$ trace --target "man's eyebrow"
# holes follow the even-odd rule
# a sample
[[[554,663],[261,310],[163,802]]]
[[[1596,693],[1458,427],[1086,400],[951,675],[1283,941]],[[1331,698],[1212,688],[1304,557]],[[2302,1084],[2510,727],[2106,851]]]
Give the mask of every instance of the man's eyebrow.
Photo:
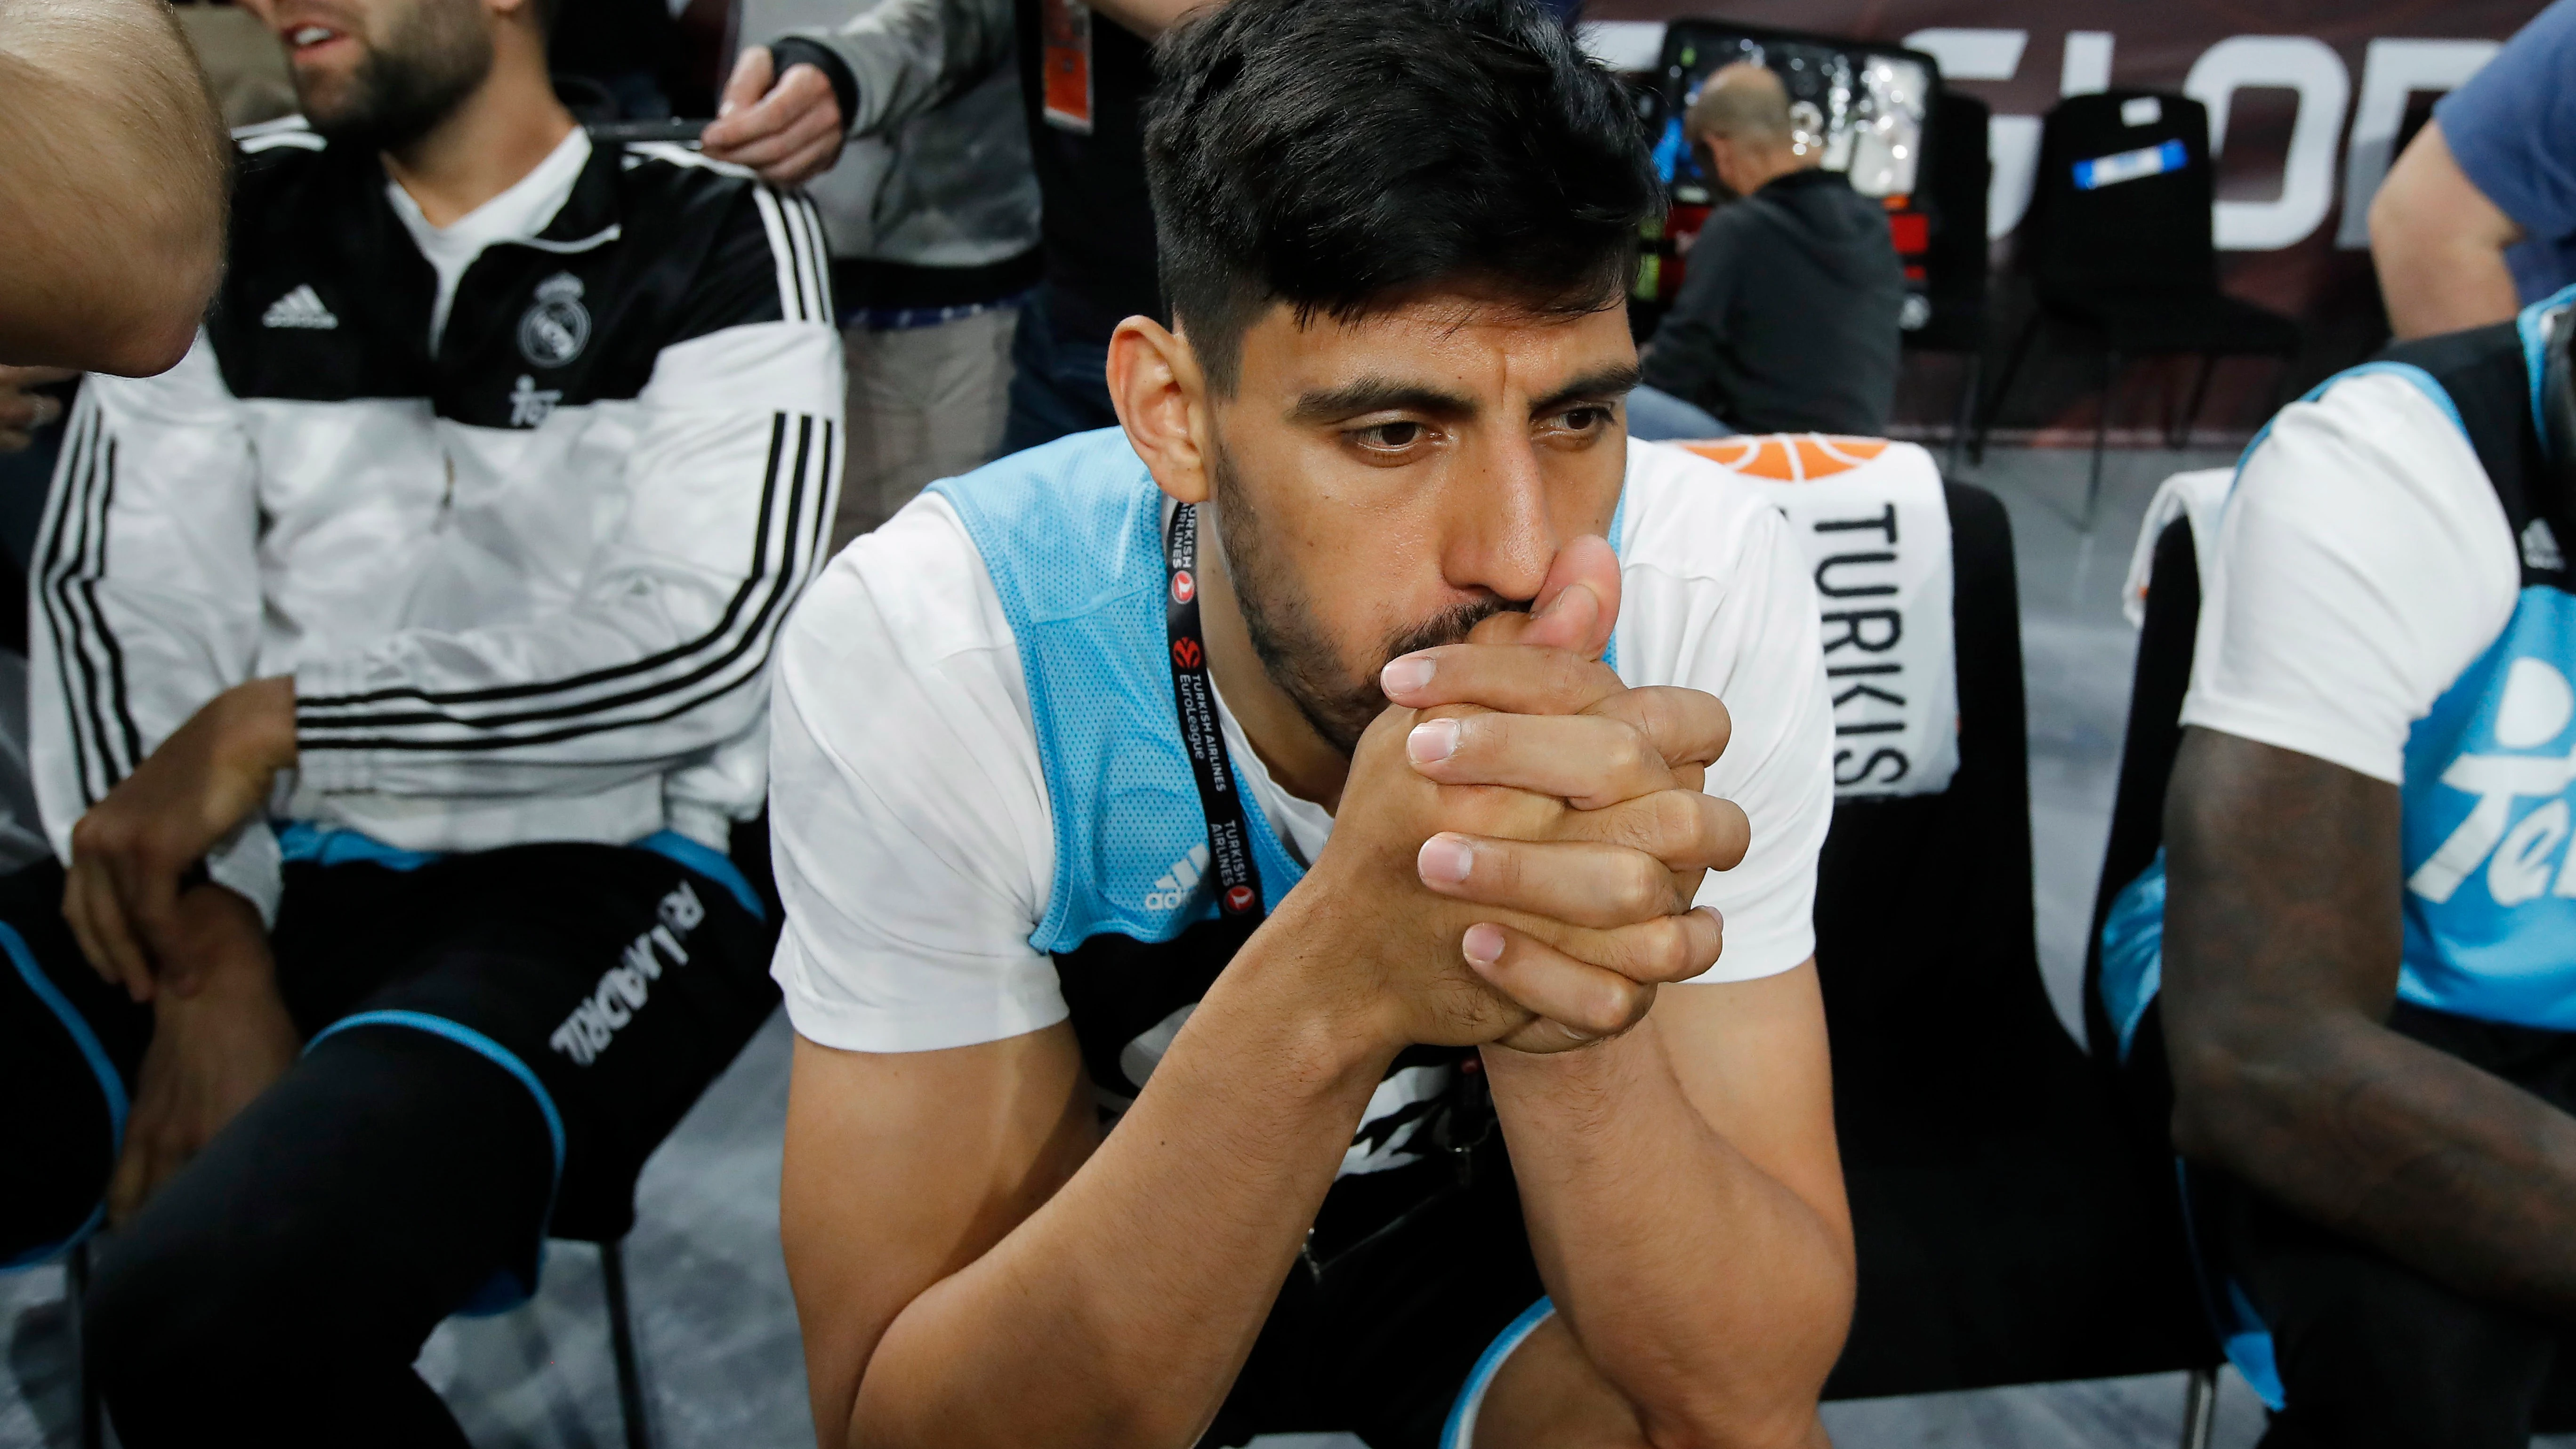
[[[1577,377],[1546,397],[1533,402],[1530,413],[1534,417],[1541,417],[1565,408],[1586,403],[1616,401],[1637,387],[1642,381],[1640,369],[1636,364],[1619,364]]]
[[[1343,385],[1302,394],[1289,412],[1289,421],[1296,423],[1334,422],[1369,412],[1399,410],[1451,418],[1471,416],[1478,410],[1474,398],[1417,382],[1385,377],[1364,377]]]

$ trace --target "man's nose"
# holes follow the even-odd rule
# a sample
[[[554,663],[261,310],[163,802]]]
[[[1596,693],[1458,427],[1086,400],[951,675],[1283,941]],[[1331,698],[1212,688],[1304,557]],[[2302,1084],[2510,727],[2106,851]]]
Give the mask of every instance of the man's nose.
[[[1534,597],[1545,579],[1558,544],[1546,506],[1544,481],[1536,446],[1525,432],[1485,440],[1471,451],[1452,488],[1450,541],[1443,561],[1445,578],[1454,588],[1489,591],[1505,599],[1523,602]]]

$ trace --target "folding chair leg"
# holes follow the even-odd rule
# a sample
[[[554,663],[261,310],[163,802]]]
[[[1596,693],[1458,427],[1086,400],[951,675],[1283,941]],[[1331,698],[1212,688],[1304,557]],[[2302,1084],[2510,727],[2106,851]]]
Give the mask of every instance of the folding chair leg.
[[[1969,435],[1976,422],[1978,395],[1982,379],[1983,348],[1967,353],[1964,380],[1956,413],[1947,462],[1947,472],[1955,477],[1961,470],[1962,459]]]
[[[2208,1449],[2212,1441],[2218,1396],[2215,1369],[2198,1368],[2190,1371],[2187,1384],[2184,1419],[2179,1449]]]
[[[85,1329],[85,1302],[90,1280],[90,1244],[85,1240],[72,1247],[65,1261],[71,1363],[78,1422],[78,1443],[81,1449],[100,1449],[104,1441],[103,1412],[86,1365],[84,1349]]]
[[[601,1243],[601,1262],[620,1405],[628,1449],[652,1449],[640,1364],[633,1332],[630,1302],[620,1241]]]
[[[2102,484],[2109,412],[2112,404],[2120,359],[2119,354],[2106,349],[2103,355],[2101,400],[2097,414],[2097,428],[2092,451],[2090,473],[2080,529],[2081,533],[2089,537],[2092,532]]]
[[[2168,429],[2167,444],[2169,449],[2180,449],[2188,444],[2190,431],[2204,404],[2214,368],[2214,357],[2203,353],[2198,360],[2198,370],[2193,388],[2178,430]]]
[[[1986,445],[1995,418],[2036,336],[2042,320],[2041,315],[2035,312],[2026,322],[2007,356],[2006,364],[1993,389],[1979,403],[1979,419],[1975,428],[1971,445],[1971,460],[1981,466],[1985,459]]]

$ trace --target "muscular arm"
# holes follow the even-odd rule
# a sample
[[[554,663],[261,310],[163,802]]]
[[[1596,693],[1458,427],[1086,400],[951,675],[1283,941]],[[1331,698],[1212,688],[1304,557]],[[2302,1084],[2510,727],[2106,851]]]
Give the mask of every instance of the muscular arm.
[[[201,73],[168,9],[156,0],[11,0],[0,16],[0,230],[0,363],[63,365],[140,376],[167,370],[187,351],[221,266],[229,145]]]
[[[940,1051],[888,1054],[839,1051],[796,1038],[782,1185],[782,1239],[799,1312],[818,1444],[827,1449],[857,1443],[851,1414],[863,1371],[896,1314],[927,1288],[980,1258],[1070,1178],[1099,1139],[1071,1028],[1060,1025],[1001,1041]]]
[[[1335,966],[1295,947],[1313,932],[1285,908],[1238,956],[1206,997],[1119,1126],[1043,1206],[1030,1202],[982,1256],[897,1303],[851,1398],[826,1405],[824,1371],[816,1372],[817,1418],[847,1416],[849,1446],[1189,1446],[1204,1429],[1249,1351],[1391,1052],[1355,1054],[1353,1023],[1320,1004],[1317,976]]]
[[[1854,1293],[1855,1257],[1833,1128],[1828,1051],[1813,962],[1785,974],[1749,982],[1667,988],[1640,1030],[1594,1049],[1542,1058],[1490,1047],[1484,1053],[1543,1279],[1588,1359],[1625,1399],[1649,1444],[1821,1444],[1815,1400],[1843,1345]],[[1582,1397],[1555,1391],[1515,1399],[1499,1384],[1477,1442],[1564,1442],[1567,1426],[1549,1421]]]
[[[2193,727],[2177,758],[2166,811],[2169,887],[2163,954],[2163,1012],[2176,1092],[2174,1135],[2179,1151],[2233,1171],[2313,1220],[2363,1240],[2463,1291],[2563,1315],[2576,1314],[2576,1121],[2505,1081],[2385,1028],[2401,959],[2399,805],[2396,787],[2305,755]]]
[[[2493,203],[2459,168],[2436,120],[2427,122],[2389,172],[2371,204],[2368,218],[2372,253],[2392,331],[2402,340],[2509,320],[2519,307],[2516,288],[2504,257],[2505,249],[2523,240],[2523,229]]]

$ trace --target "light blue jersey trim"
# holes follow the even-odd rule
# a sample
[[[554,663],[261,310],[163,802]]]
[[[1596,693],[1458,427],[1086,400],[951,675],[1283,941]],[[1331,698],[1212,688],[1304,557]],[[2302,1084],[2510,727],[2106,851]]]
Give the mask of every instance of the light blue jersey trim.
[[[2413,364],[2391,361],[2369,361],[2339,372],[2319,383],[2298,399],[2298,403],[2315,403],[2340,382],[2372,375],[2393,375],[2410,382],[2436,404],[2466,442],[2468,437],[2464,422],[2454,401],[2440,382],[2424,369]],[[2280,415],[2276,414],[2262,425],[2240,454],[2228,496],[2232,503],[2236,481],[2240,481],[2245,467],[2268,438]]]
[[[2521,309],[2516,316],[2517,335],[2522,347],[2535,436],[2546,439],[2550,434],[2541,405],[2546,376],[2546,347],[2548,339],[2542,330],[2542,322],[2551,312],[2576,302],[2576,284],[2570,284],[2549,297]]]
[[[555,1195],[559,1191],[567,1152],[567,1139],[562,1117],[548,1090],[519,1056],[483,1033],[445,1018],[413,1010],[381,1010],[356,1013],[332,1023],[306,1043],[307,1056],[327,1039],[358,1027],[385,1026],[420,1031],[460,1046],[493,1063],[517,1080],[531,1094],[547,1126],[552,1152],[552,1173],[544,1222],[551,1223]],[[515,1273],[503,1268],[455,1311],[461,1316],[488,1316],[513,1309],[535,1294],[536,1281],[521,1282]],[[545,1242],[541,1227],[536,1259],[538,1274],[542,1272]]]
[[[2266,1324],[2240,1284],[2212,1264],[2198,1238],[2192,1206],[2191,1173],[2188,1164],[2178,1157],[2174,1161],[2185,1239],[2205,1315],[2226,1357],[2266,1406],[2277,1414],[2285,1408],[2286,1394],[2279,1378],[2275,1345]]]
[[[1626,495],[1623,481],[1622,490],[1616,503],[1607,538],[1615,557],[1624,558],[1623,536]],[[1606,643],[1602,662],[1615,673],[1618,665],[1618,643],[1617,626],[1614,620],[1613,632]]]
[[[549,1134],[555,1175],[559,1181],[567,1150],[566,1132],[556,1104],[533,1070],[515,1053],[480,1031],[432,1014],[409,1010],[379,1010],[356,1013],[335,1021],[316,1034],[304,1048],[307,1055],[331,1037],[362,1026],[392,1026],[421,1031],[460,1045],[502,1068],[528,1090],[542,1114]]]
[[[1471,1449],[1476,1423],[1483,1399],[1507,1358],[1554,1312],[1552,1300],[1543,1296],[1511,1323],[1488,1345],[1463,1383],[1445,1423],[1437,1449]]]
[[[1028,937],[1032,949],[1052,955],[1109,933],[1144,942],[1168,941],[1219,912],[1205,875],[1209,845],[1205,814],[1176,722],[1166,618],[1167,569],[1163,549],[1164,496],[1119,428],[1071,435],[929,486],[950,505],[977,553],[1014,638],[1048,797],[1055,850],[1045,912]],[[1244,810],[1266,908],[1274,910],[1305,873],[1261,809]],[[1250,762],[1237,757],[1230,774],[1239,798],[1251,798]],[[1614,554],[1625,525],[1624,494],[1609,527]],[[1604,657],[1616,668],[1616,637]]]
[[[88,1023],[43,973],[22,937],[12,927],[0,922],[0,946],[35,997],[54,1014],[94,1074],[106,1104],[110,1130],[109,1159],[112,1163],[120,1153],[129,1104],[124,1085]],[[68,1238],[0,1261],[0,1271],[44,1263],[90,1236],[103,1221],[103,1202]]]
[[[2165,851],[2160,847],[2148,867],[2116,894],[2101,931],[2099,992],[2109,1019],[2116,1029],[2119,1059],[2127,1061],[2138,1028],[2161,985],[2161,945],[2167,890]]]
[[[1012,633],[1025,682],[1057,849],[1045,914],[1027,939],[1039,952],[1069,951],[1095,935],[1118,934],[1143,942],[1167,941],[1219,912],[1206,878],[1208,833],[1193,771],[1178,731],[1166,632],[1162,494],[1120,430],[1111,428],[1066,437],[929,486],[953,508],[985,567]],[[1305,872],[1279,841],[1264,810],[1247,808],[1244,815],[1267,909],[1275,910]],[[1229,773],[1238,798],[1252,798],[1242,760]]]
[[[416,870],[444,858],[443,853],[402,849],[352,829],[320,826],[308,821],[290,821],[277,827],[276,834],[282,861],[332,866],[363,863],[399,871]]]
[[[693,838],[676,831],[666,829],[633,843],[634,848],[658,854],[724,887],[754,919],[767,920],[766,909],[747,880],[729,856]]]
[[[2274,1342],[2240,1283],[2229,1277],[2224,1287],[2239,1324],[2226,1338],[2222,1346],[2227,1357],[2267,1407],[2277,1413],[2286,1408],[2286,1393],[2279,1376]]]
[[[449,853],[408,850],[382,842],[359,831],[292,820],[276,828],[282,860],[331,866],[366,863],[398,871],[414,871],[448,857]],[[627,847],[658,854],[722,886],[756,919],[767,920],[767,911],[745,876],[727,855],[689,836],[667,829],[633,842]]]

